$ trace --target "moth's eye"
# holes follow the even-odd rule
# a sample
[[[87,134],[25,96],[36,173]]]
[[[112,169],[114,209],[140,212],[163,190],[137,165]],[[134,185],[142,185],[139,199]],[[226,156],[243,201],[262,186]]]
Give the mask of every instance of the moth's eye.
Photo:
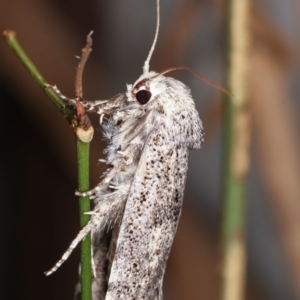
[[[149,91],[145,90],[141,90],[136,93],[136,98],[139,103],[143,105],[144,104],[145,104],[149,101],[151,97],[151,93]]]

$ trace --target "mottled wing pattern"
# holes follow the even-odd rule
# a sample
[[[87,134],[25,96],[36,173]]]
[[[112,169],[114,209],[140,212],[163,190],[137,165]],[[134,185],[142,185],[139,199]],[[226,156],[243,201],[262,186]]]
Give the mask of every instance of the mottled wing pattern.
[[[187,162],[188,148],[167,141],[168,135],[161,126],[150,134],[145,145],[129,194],[120,229],[118,242],[109,280],[109,284],[106,299],[141,299],[158,300],[162,299],[162,282],[166,264],[176,230],[181,211],[187,168]]]

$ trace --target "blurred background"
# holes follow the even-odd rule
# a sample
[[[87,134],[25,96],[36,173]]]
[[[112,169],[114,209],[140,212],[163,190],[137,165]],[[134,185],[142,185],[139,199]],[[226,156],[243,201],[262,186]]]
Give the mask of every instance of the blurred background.
[[[0,299],[72,299],[78,275],[79,249],[74,252],[66,263],[53,275],[45,277],[43,273],[59,259],[79,230],[78,202],[74,194],[77,184],[75,142],[68,124],[33,81],[3,40],[0,44],[0,89],[1,101],[0,118],[1,154],[0,165]],[[300,118],[299,87],[300,0],[262,0],[252,2],[251,22],[252,38],[250,87],[252,120],[251,169],[249,177],[247,213],[247,246],[248,254],[246,300],[300,300],[300,185],[299,138]],[[0,0],[0,30],[13,29],[25,50],[49,83],[58,85],[63,94],[73,97],[76,66],[87,34],[93,29],[93,50],[84,72],[84,97],[89,100],[105,99],[126,90],[126,83],[133,83],[140,75],[154,36],[156,17],[155,0],[64,1],[28,0]],[[222,200],[220,191],[222,125],[222,94],[184,71],[171,74],[190,86],[205,129],[206,139],[202,149],[191,153],[183,212],[168,264],[164,286],[165,300],[214,300],[217,295],[218,247],[220,205]],[[222,0],[161,0],[161,27],[157,45],[150,68],[161,72],[164,68],[180,65],[190,66],[211,80],[222,84],[223,18]],[[91,187],[96,185],[103,170],[97,159],[104,158],[102,139],[98,116],[93,116],[92,121],[97,130],[91,146]]]

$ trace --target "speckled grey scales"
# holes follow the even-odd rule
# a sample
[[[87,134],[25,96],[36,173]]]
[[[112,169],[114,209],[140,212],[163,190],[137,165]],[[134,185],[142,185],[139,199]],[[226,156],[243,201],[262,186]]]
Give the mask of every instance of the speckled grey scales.
[[[62,258],[50,272],[54,271],[70,254],[78,242],[84,238],[91,229],[94,235],[98,234],[105,226],[112,227],[117,223],[121,222],[115,255],[112,265],[108,283],[108,291],[105,299],[162,299],[161,293],[162,280],[168,255],[171,247],[178,222],[181,208],[186,176],[188,157],[188,149],[199,148],[203,138],[202,124],[200,120],[188,87],[173,78],[158,75],[154,72],[150,72],[138,79],[134,85],[128,85],[126,94],[121,94],[103,103],[89,103],[90,108],[100,114],[105,114],[108,110],[109,120],[103,124],[104,134],[109,143],[106,150],[107,156],[107,163],[113,167],[109,170],[101,183],[87,194],[92,195],[95,206],[94,210],[91,214],[91,221],[81,232]],[[136,94],[142,90],[150,91],[151,97],[147,103],[142,106],[136,99]]]
[[[93,300],[163,300],[162,290],[163,278],[168,257],[173,241],[181,211],[188,164],[188,149],[199,149],[203,139],[203,130],[201,121],[188,87],[181,82],[154,72],[149,72],[149,63],[157,38],[159,26],[159,0],[157,0],[157,26],[154,41],[143,68],[143,73],[133,85],[127,85],[127,92],[119,94],[108,100],[90,102],[81,101],[87,112],[99,113],[104,135],[109,145],[105,151],[107,157],[106,162],[109,167],[105,173],[103,180],[92,190],[80,194],[90,196],[95,205],[89,222],[79,233],[63,256],[47,274],[53,273],[68,257],[79,242],[92,232],[94,277],[92,286]],[[55,86],[56,91],[68,105],[74,107],[77,101],[63,97]],[[111,236],[107,237],[105,232],[111,228]],[[105,114],[108,118],[103,122]],[[77,292],[81,291],[79,286]]]

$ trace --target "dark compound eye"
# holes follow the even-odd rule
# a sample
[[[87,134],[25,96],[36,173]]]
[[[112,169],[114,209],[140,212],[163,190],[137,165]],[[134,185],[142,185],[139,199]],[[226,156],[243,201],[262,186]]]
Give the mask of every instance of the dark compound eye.
[[[151,97],[151,93],[149,91],[145,90],[139,90],[141,91],[137,92],[136,97],[137,101],[141,104],[145,104],[149,101]]]

